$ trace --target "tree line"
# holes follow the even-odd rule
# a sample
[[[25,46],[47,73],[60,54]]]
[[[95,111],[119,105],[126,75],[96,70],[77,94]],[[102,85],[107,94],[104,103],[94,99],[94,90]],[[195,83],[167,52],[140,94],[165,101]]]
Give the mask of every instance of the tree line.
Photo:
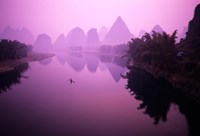
[[[152,34],[147,33],[141,38],[130,39],[132,40],[128,42],[129,50],[127,51],[127,55],[129,59],[129,64],[133,64],[134,66],[139,67],[144,69],[148,69],[154,72],[152,74],[160,76],[165,76],[170,73],[171,74],[175,73],[179,64],[175,62],[181,57],[177,55],[178,51],[176,47],[176,40],[175,42],[176,36],[176,31],[171,35],[170,35],[165,32],[162,33],[152,32]]]
[[[13,40],[3,39],[1,40],[0,41],[0,60],[11,59],[20,59],[26,57],[27,57],[27,53],[31,51],[32,50],[32,46],[31,45],[27,45],[16,40],[12,41]]]

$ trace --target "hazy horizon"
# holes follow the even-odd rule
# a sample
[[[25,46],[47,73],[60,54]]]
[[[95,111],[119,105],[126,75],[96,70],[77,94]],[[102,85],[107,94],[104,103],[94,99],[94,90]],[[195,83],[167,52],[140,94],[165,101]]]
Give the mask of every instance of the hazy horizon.
[[[171,0],[163,2],[164,1],[154,0],[147,1],[143,0],[134,0],[136,1],[128,0],[111,1],[99,0],[86,0],[84,1],[76,0],[18,0],[14,1],[10,0],[1,0],[0,5],[1,11],[0,18],[1,22],[0,27],[0,31],[1,33],[6,26],[10,26],[14,29],[25,27],[31,31],[35,37],[35,39],[38,34],[45,33],[52,37],[53,42],[62,32],[65,36],[72,28],[79,27],[83,29],[86,34],[90,28],[96,28],[98,31],[104,26],[110,29],[117,17],[120,15],[128,27],[131,33],[137,36],[142,29],[146,30],[148,33],[155,25],[159,24],[167,33],[171,33],[177,29],[180,34],[186,25],[187,26],[189,21],[192,19],[194,10],[196,6],[199,2],[198,0],[177,0],[176,2]]]

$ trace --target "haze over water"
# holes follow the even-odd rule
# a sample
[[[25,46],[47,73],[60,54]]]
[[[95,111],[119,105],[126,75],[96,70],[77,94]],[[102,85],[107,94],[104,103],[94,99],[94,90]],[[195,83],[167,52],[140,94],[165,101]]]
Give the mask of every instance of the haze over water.
[[[39,62],[30,63],[29,68],[24,72],[20,78],[21,83],[13,85],[7,91],[0,95],[0,107],[2,111],[0,114],[0,134],[4,134],[7,136],[17,135],[26,136],[40,136],[44,135],[53,136],[57,135],[62,136],[70,135],[75,136],[79,136],[86,135],[91,136],[95,135],[106,136],[130,136],[134,135],[143,136],[147,135],[158,136],[169,136],[167,135],[175,136],[179,135],[183,136],[187,136],[188,131],[187,124],[185,117],[181,114],[177,105],[172,104],[170,110],[167,115],[167,121],[165,122],[160,121],[159,125],[153,125],[154,119],[143,113],[143,110],[137,110],[141,102],[136,100],[129,92],[125,87],[128,82],[119,75],[126,73],[126,68],[110,62],[109,56],[107,59],[102,59],[95,55],[82,54],[82,57],[78,56],[64,54],[60,53],[51,59]],[[9,82],[15,81],[14,76],[8,76],[6,81]],[[76,82],[71,84],[67,79],[71,78]]]

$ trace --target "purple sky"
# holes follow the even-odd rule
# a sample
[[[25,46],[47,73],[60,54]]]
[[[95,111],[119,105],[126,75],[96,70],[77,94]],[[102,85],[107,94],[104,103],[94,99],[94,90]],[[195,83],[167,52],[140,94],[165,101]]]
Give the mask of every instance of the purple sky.
[[[199,0],[0,0],[0,21],[1,19],[0,28],[0,33],[5,26],[9,25],[13,28],[20,28],[25,26],[32,31],[35,36],[40,33],[47,33],[55,39],[60,33],[66,34],[69,30],[77,26],[79,26],[84,29],[85,33],[92,27],[99,29],[103,26],[110,27],[114,22],[119,15],[126,23],[130,30],[133,34],[138,35],[139,31],[143,29],[149,32],[155,24],[160,24],[163,29],[169,33],[176,29],[177,29],[181,32],[184,26],[187,26],[189,20],[191,20],[195,6],[199,3]]]

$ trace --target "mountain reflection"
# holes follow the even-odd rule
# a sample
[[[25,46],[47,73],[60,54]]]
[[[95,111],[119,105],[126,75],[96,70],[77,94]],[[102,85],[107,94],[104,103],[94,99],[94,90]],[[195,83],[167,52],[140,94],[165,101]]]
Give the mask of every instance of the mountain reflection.
[[[173,88],[169,83],[162,79],[157,79],[150,74],[141,69],[133,68],[132,67],[126,75],[128,80],[127,89],[130,89],[130,93],[135,96],[136,99],[141,101],[142,102],[139,106],[138,109],[143,109],[145,114],[149,115],[150,117],[154,119],[154,124],[158,125],[160,121],[167,121],[167,114],[169,110],[171,104],[174,103],[178,105],[179,109],[180,112],[186,117],[190,134],[190,136],[199,136],[200,134],[199,130],[200,128],[198,124],[200,120],[200,105],[188,99],[180,93],[179,92],[178,90]]]
[[[112,56],[110,55],[100,55],[99,58],[101,62],[106,63],[111,63],[112,61]]]
[[[90,54],[85,54],[85,58],[87,65],[88,70],[91,72],[96,72],[97,70],[99,61],[98,58]]]
[[[108,63],[104,64],[107,66],[109,72],[113,78],[116,83],[119,82],[119,81],[121,78],[120,74],[124,74],[126,71],[126,69],[119,66],[113,63]]]
[[[48,58],[40,61],[38,62],[42,65],[48,65],[52,62],[52,58]]]
[[[13,70],[8,72],[2,73],[0,73],[0,93],[1,93],[5,92],[10,89],[12,85],[16,84],[20,84],[21,83],[20,81],[22,77],[26,78],[27,77],[23,76],[23,73],[29,69],[29,67],[28,63],[23,63],[25,64],[22,64],[18,66]]]
[[[109,72],[113,78],[115,82],[119,82],[119,81],[121,78],[120,74],[124,74],[126,72],[127,58],[123,58],[120,56],[110,55],[106,55],[95,53],[74,52],[69,52],[67,53],[58,52],[56,55],[57,60],[63,65],[67,62],[70,67],[77,72],[81,72],[85,67],[92,73],[98,72],[97,71],[97,69],[103,70],[108,69]]]
[[[83,70],[86,64],[86,62],[82,53],[78,52],[70,52],[68,55],[67,53],[66,60],[69,65],[70,66],[77,72],[79,72]]]

